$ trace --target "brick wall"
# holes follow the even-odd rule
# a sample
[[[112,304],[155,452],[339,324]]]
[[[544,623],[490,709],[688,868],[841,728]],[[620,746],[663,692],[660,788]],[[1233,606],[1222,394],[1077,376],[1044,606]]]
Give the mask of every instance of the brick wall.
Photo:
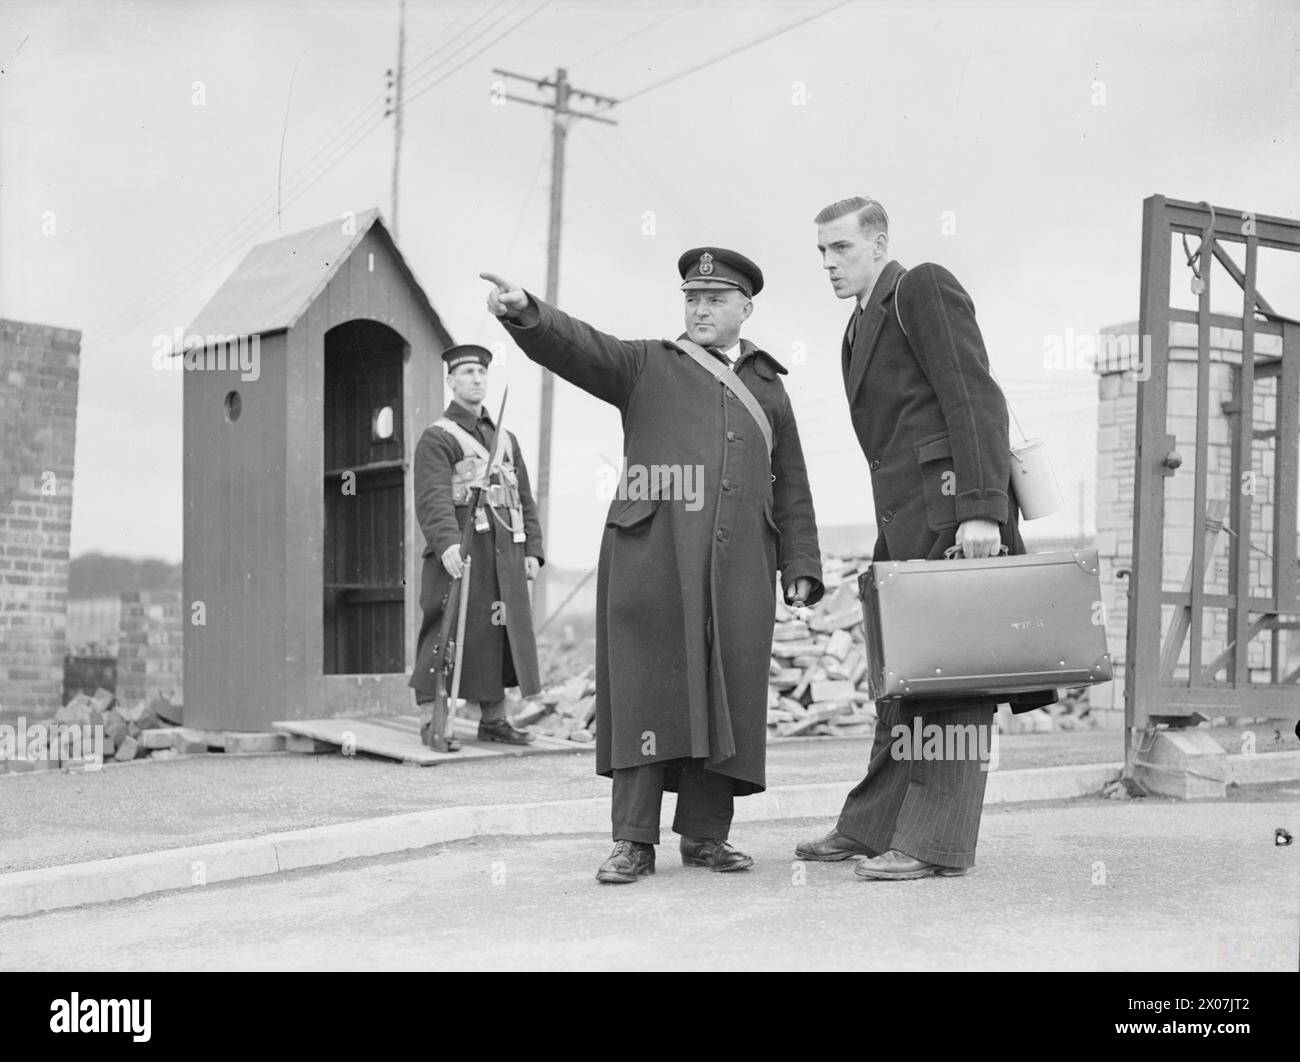
[[[0,319],[0,715],[51,716],[61,705],[66,630],[66,603],[79,368],[80,332]]]
[[[1091,698],[1105,725],[1122,726],[1128,581],[1116,574],[1132,568],[1134,465],[1138,383],[1135,356],[1098,365],[1099,380],[1096,527],[1109,645],[1116,672],[1115,682],[1093,688]],[[1165,498],[1163,583],[1166,590],[1181,590],[1191,561],[1196,452],[1197,330],[1192,324],[1177,322],[1170,324],[1167,427],[1183,460],[1181,468],[1163,483]],[[1231,399],[1235,369],[1241,363],[1241,333],[1212,327],[1206,499],[1227,498],[1232,488],[1231,423],[1220,406]],[[1250,466],[1255,475],[1252,509],[1251,593],[1270,593],[1271,567],[1263,554],[1274,555],[1271,527],[1274,457],[1271,440],[1256,440]],[[1227,610],[1206,610],[1201,660],[1207,664],[1227,643]],[[1211,555],[1205,585],[1208,594],[1228,591],[1230,536],[1224,532]],[[1256,381],[1254,407],[1255,429],[1273,427],[1276,414],[1276,380]],[[1265,683],[1266,645],[1257,639],[1247,651],[1253,679]],[[1279,336],[1256,336],[1256,353],[1278,355],[1282,351]],[[1137,335],[1136,321],[1102,330],[1107,336]],[[1187,644],[1177,674],[1186,675]],[[1162,629],[1167,628],[1173,609],[1166,609]]]
[[[116,696],[128,706],[162,693],[175,705],[182,701],[182,644],[181,591],[156,591],[122,593],[118,643]]]

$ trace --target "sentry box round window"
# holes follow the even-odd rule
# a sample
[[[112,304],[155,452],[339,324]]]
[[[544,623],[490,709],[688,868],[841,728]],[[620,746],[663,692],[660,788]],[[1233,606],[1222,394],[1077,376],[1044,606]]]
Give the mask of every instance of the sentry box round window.
[[[240,394],[236,391],[231,390],[225,397],[224,402],[225,417],[231,424],[239,419],[242,409],[242,402]]]
[[[394,411],[392,405],[386,405],[375,412],[372,419],[372,436],[375,441],[386,441],[393,438],[394,430]]]

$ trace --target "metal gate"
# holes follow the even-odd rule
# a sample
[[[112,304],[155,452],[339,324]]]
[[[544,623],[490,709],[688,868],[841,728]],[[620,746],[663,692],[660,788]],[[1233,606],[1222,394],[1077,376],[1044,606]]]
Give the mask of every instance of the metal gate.
[[[1158,721],[1187,722],[1191,716],[1300,717],[1300,565],[1297,559],[1297,440],[1300,417],[1300,322],[1278,313],[1256,289],[1261,247],[1300,254],[1300,222],[1153,196],[1144,201],[1140,333],[1147,351],[1137,392],[1133,559],[1127,630],[1126,724],[1129,735]],[[1218,284],[1232,291],[1232,312],[1211,312],[1211,294]],[[1188,284],[1196,309],[1171,306],[1171,283]],[[1229,244],[1244,246],[1244,265],[1228,249]]]

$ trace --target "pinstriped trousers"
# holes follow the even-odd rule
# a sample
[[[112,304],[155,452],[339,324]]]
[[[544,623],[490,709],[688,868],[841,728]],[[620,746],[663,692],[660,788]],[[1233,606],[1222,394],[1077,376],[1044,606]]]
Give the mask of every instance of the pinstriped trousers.
[[[974,751],[965,758],[917,759],[896,756],[896,741],[913,749],[913,729],[931,724],[992,727],[996,709],[977,706],[922,712],[900,706],[897,700],[879,702],[877,726],[867,776],[848,794],[836,827],[841,834],[881,854],[892,849],[929,863],[962,868],[973,866],[987,775]]]

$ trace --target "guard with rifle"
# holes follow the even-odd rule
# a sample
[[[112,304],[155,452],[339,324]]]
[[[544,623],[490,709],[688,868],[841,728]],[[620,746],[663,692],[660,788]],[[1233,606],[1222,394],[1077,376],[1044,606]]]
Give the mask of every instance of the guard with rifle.
[[[457,697],[480,704],[479,740],[524,745],[534,736],[513,726],[506,715],[505,688],[517,686],[524,698],[540,692],[540,674],[527,585],[544,562],[541,531],[524,461],[515,436],[500,428],[504,405],[495,422],[484,407],[491,352],[479,345],[457,345],[442,354],[453,398],[442,416],[423,432],[414,455],[414,496],[416,516],[425,539],[420,599],[423,615],[411,685],[423,718],[423,743],[442,752],[460,749],[452,730]]]

